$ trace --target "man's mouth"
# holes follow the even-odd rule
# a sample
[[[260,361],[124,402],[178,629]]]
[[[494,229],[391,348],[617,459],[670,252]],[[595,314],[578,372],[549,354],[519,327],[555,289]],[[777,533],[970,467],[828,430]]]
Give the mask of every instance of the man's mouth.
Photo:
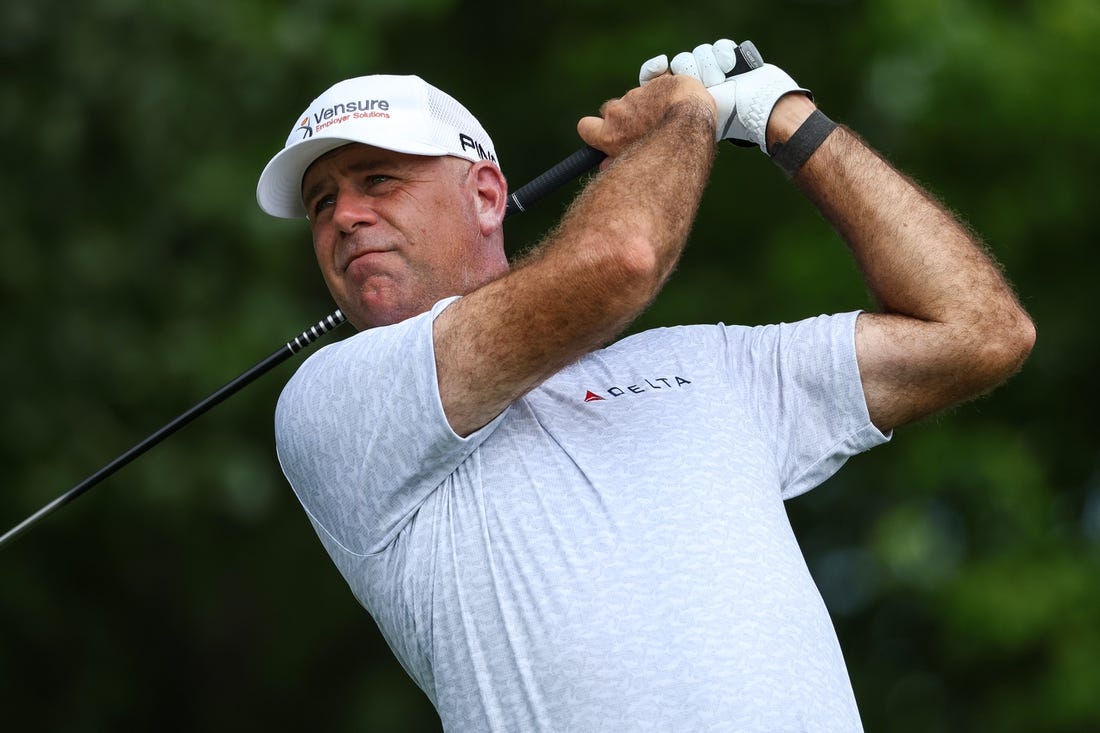
[[[353,253],[346,259],[343,269],[346,273],[354,263],[365,258],[375,255],[382,254],[389,252],[391,250],[379,248],[367,248]]]

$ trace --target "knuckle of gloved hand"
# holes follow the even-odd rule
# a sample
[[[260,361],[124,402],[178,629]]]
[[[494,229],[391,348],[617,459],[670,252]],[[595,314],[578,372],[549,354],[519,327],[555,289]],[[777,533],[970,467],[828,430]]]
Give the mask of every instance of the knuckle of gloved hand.
[[[671,63],[670,67],[673,73],[677,75],[681,75],[692,76],[698,78],[698,71],[695,56],[690,52],[681,52],[675,56]]]
[[[729,73],[736,65],[737,58],[736,53],[738,46],[735,42],[728,39],[721,39],[713,44],[713,50],[719,67],[723,73]]]

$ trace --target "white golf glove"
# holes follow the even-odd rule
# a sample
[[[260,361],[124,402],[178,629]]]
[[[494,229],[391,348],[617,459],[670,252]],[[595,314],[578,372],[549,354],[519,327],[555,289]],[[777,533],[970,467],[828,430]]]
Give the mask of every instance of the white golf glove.
[[[694,77],[704,84],[715,100],[718,110],[717,141],[724,139],[757,145],[766,153],[766,128],[772,109],[781,96],[790,92],[801,92],[813,97],[809,90],[802,88],[785,72],[771,64],[763,64],[758,54],[753,54],[749,64],[757,67],[729,78],[725,75],[733,70],[737,61],[737,44],[726,38],[711,44],[702,44],[692,51],[677,54],[670,64],[664,54],[644,62],[639,72],[639,83],[643,84],[667,72]]]

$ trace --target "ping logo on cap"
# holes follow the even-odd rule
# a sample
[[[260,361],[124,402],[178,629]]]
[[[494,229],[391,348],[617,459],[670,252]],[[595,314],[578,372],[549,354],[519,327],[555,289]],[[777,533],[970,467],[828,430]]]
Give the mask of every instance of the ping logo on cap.
[[[459,133],[459,142],[460,146],[463,151],[469,150],[474,152],[480,160],[490,160],[496,163],[496,158],[492,151],[487,149],[479,142],[475,140],[469,135],[465,133]]]

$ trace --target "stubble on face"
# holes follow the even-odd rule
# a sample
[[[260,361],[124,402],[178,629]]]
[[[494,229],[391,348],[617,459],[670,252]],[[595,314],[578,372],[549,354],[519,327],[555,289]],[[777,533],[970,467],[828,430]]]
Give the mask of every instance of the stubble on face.
[[[351,144],[325,155],[310,168],[304,181],[307,192],[333,197],[331,207],[326,201],[311,220],[316,254],[330,291],[353,325],[360,329],[399,322],[429,309],[436,301],[449,296],[466,294],[500,273],[499,262],[486,263],[483,253],[490,251],[480,229],[475,206],[476,192],[470,179],[471,163],[457,158],[413,156]],[[307,199],[307,209],[315,203]]]

